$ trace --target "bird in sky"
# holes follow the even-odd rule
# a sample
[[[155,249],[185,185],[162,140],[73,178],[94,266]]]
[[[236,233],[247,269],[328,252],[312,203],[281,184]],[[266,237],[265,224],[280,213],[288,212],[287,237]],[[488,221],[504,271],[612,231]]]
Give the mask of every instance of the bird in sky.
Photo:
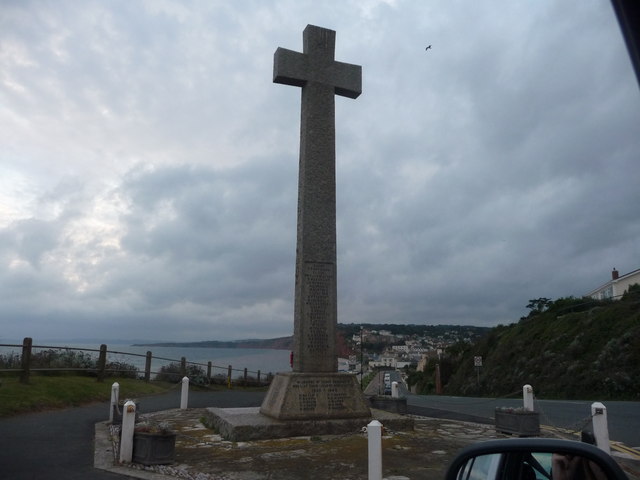
[[[427,51],[433,47],[430,45],[428,45],[425,50]]]

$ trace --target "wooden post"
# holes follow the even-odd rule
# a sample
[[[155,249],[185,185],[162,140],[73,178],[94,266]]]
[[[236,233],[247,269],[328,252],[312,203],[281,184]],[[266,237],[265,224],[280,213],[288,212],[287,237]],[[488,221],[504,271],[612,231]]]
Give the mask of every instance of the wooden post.
[[[101,344],[100,349],[97,368],[97,382],[103,382],[105,377],[106,362],[107,348],[107,344]]]
[[[30,372],[31,357],[32,349],[32,338],[26,336],[23,340],[22,354],[21,359],[21,365],[22,371],[20,377],[20,382],[25,384],[29,384]]]
[[[227,384],[228,388],[231,388],[232,369],[232,367],[230,364],[228,367]]]
[[[382,480],[382,425],[378,420],[373,420],[367,425],[368,443],[368,480]]]
[[[248,375],[248,371],[246,367],[244,369],[244,376],[243,374],[244,383],[245,387],[247,385]]]
[[[150,380],[151,370],[152,358],[152,354],[151,350],[146,352],[145,371],[145,382],[149,382]]]
[[[212,370],[212,362],[210,361],[208,361],[207,368],[207,375],[208,383],[211,384]]]
[[[442,393],[442,386],[441,377],[440,364],[438,363],[436,364],[435,377],[435,381],[436,395],[441,395]]]
[[[262,371],[258,370],[257,375],[257,382],[258,386],[260,385],[261,381],[261,372]]]
[[[180,374],[181,376],[185,377],[187,372],[186,369],[186,359],[185,357],[181,357]]]

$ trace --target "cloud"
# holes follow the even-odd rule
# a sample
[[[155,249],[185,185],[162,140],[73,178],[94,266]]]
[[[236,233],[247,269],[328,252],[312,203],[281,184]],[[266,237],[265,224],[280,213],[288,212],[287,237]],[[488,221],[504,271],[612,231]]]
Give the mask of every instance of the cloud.
[[[512,2],[499,8],[462,0],[444,5],[403,1],[315,2],[283,1],[272,3],[148,2],[58,2],[55,7],[33,1],[5,5],[0,26],[0,245],[3,336],[179,339],[274,337],[292,332],[300,89],[271,83],[273,54],[277,46],[302,51],[302,30],[309,23],[337,30],[336,59],[363,66],[363,94],[357,99],[336,98],[336,122],[339,321],[494,325],[518,320],[530,298],[580,295],[605,281],[614,265],[623,273],[637,268],[639,224],[639,93],[610,4],[596,0],[581,6]]]

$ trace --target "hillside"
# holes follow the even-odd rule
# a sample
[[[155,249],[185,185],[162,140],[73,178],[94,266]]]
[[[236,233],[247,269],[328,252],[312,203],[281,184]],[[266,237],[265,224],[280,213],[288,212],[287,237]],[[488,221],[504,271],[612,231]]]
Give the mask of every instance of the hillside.
[[[369,330],[387,330],[393,334],[412,335],[440,337],[451,340],[450,335],[473,338],[485,333],[490,329],[484,327],[449,325],[422,325],[382,324],[342,324],[338,323],[336,333],[337,355],[345,358],[354,352],[349,342],[353,335],[357,335],[362,327]],[[267,339],[252,339],[229,341],[222,341],[212,340],[193,342],[163,342],[134,344],[134,346],[184,347],[215,348],[248,348],[293,350],[293,336]],[[373,352],[373,346],[368,350]],[[381,349],[386,345],[381,344]]]
[[[518,323],[507,326],[498,326],[473,345],[451,350],[449,361],[453,372],[444,387],[447,394],[468,395],[502,396],[521,391],[522,385],[531,383],[537,396],[590,399],[640,399],[640,289],[635,288],[618,301],[596,302],[590,299],[565,298],[551,302],[545,312],[533,312]],[[482,356],[483,365],[480,369],[479,384],[474,361],[474,356]]]

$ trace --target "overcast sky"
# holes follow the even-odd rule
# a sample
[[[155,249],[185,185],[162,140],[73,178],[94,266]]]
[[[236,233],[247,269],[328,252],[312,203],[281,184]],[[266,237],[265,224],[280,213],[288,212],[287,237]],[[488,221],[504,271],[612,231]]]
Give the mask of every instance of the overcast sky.
[[[308,23],[336,30],[336,60],[363,65],[363,93],[357,100],[337,97],[338,322],[495,325],[513,323],[526,314],[529,298],[580,296],[607,281],[614,266],[623,274],[640,267],[640,92],[609,1],[407,1],[395,0],[164,1],[3,1],[0,11],[0,339],[96,339],[194,340],[278,337],[292,334],[300,101],[300,88],[272,83],[273,54],[277,47],[302,51],[302,31]]]

